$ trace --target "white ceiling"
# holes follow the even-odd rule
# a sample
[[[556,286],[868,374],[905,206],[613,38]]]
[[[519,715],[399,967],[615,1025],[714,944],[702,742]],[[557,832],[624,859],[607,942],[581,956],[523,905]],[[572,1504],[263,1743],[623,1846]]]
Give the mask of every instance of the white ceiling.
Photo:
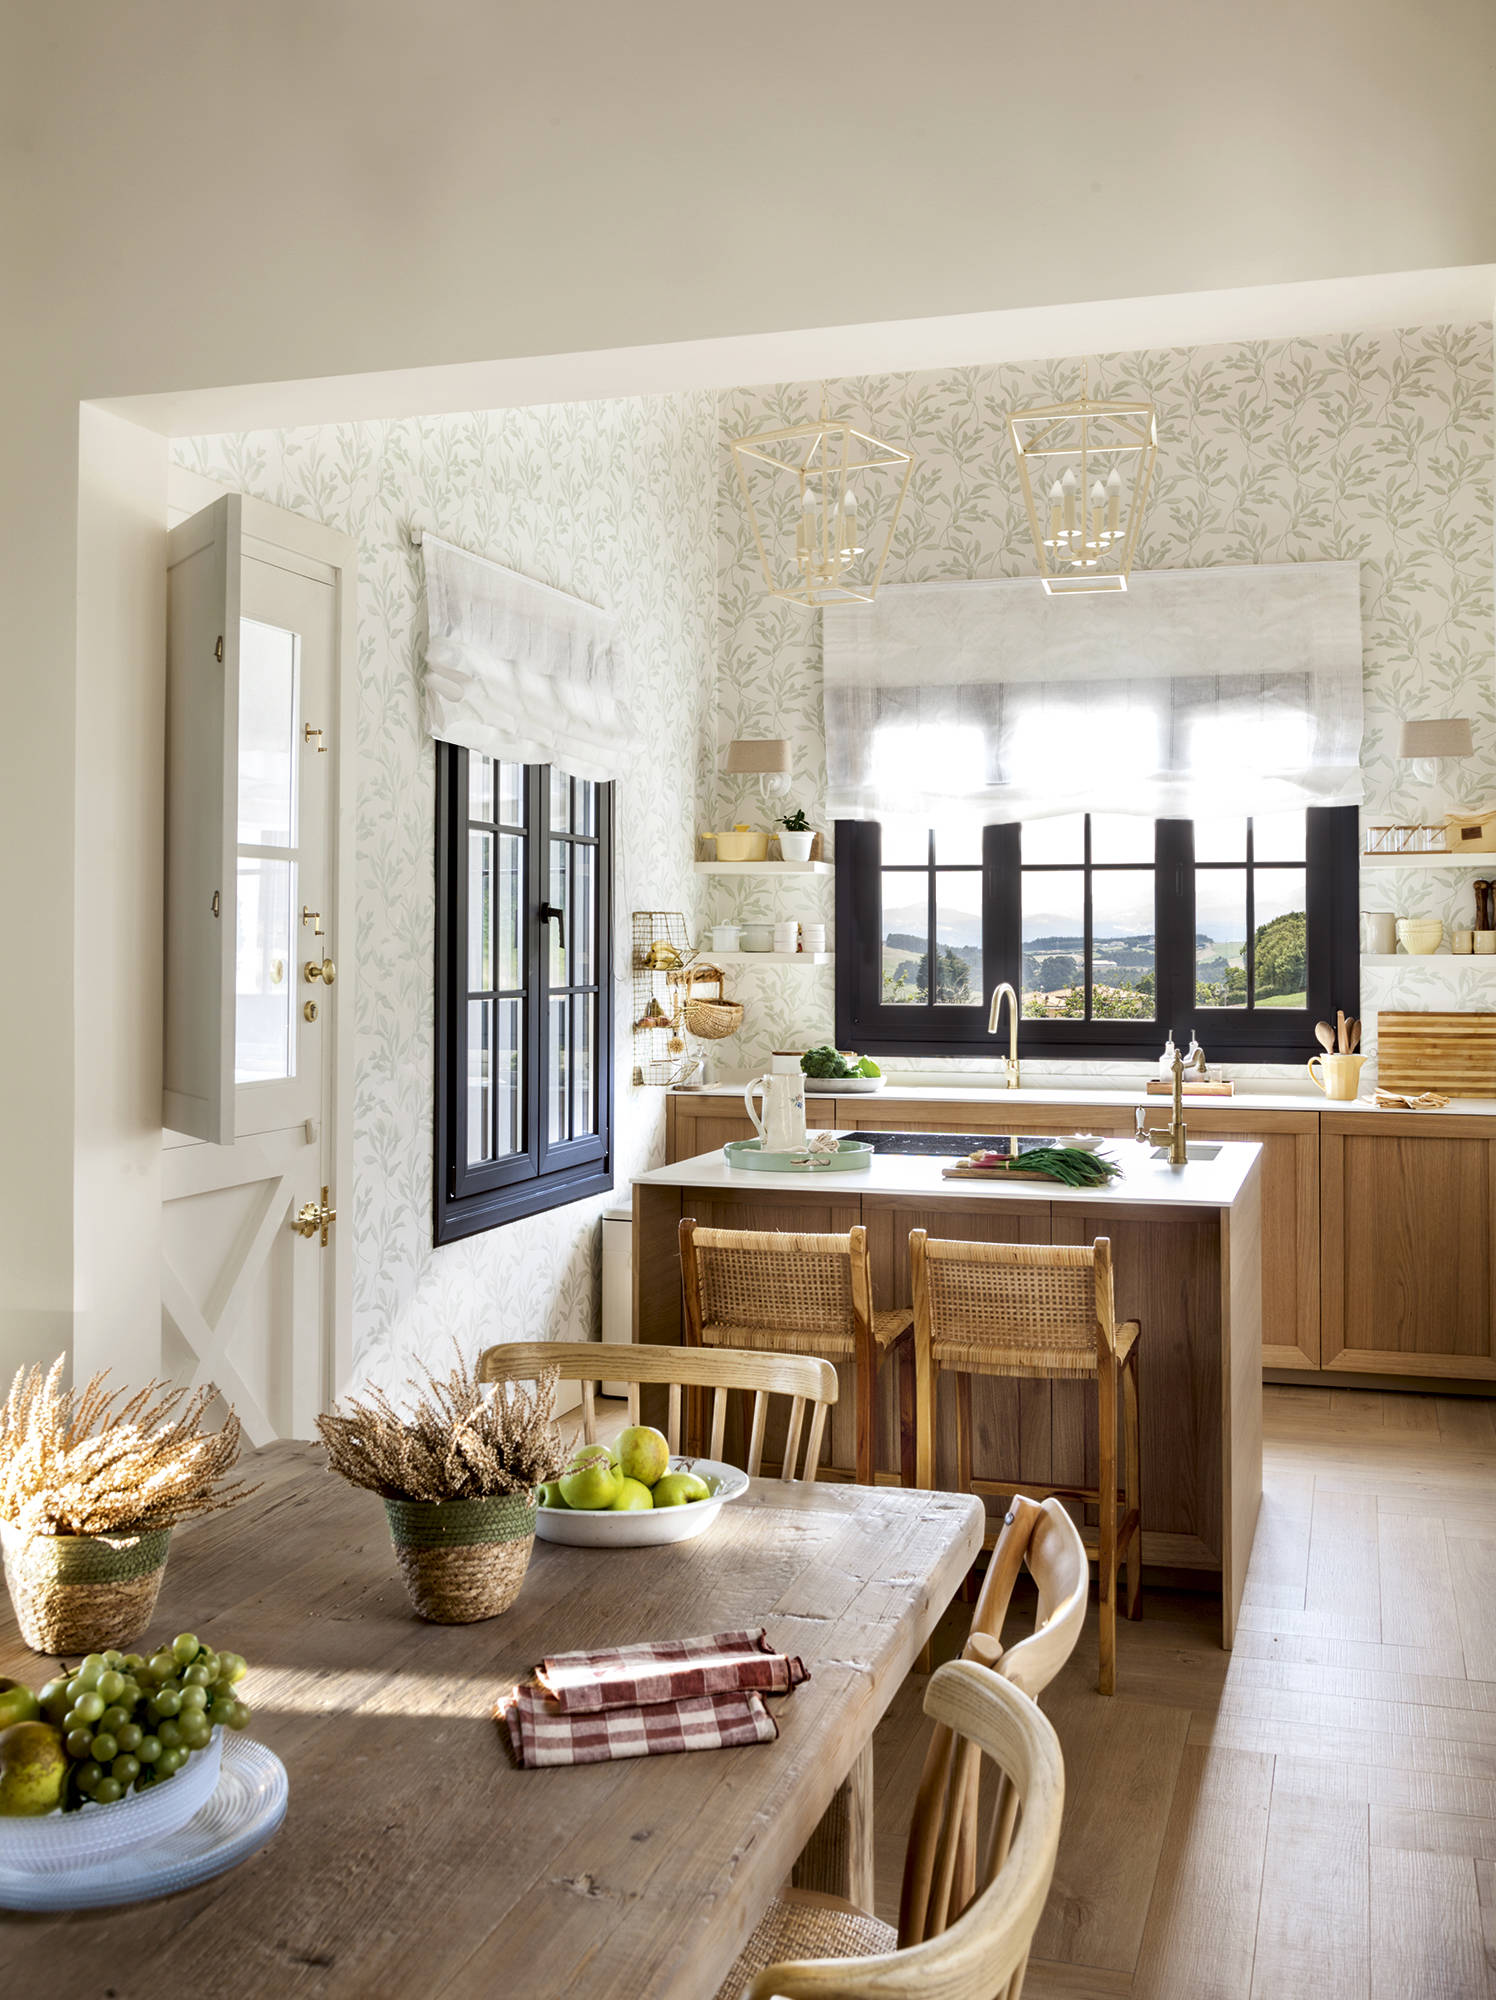
[[[972,356],[1019,328],[1023,347],[1117,345],[1117,311],[1051,327],[1020,315],[1083,301],[1162,300],[1496,264],[1496,7],[1488,0],[1086,0],[1044,9],[1010,0],[865,0],[833,17],[788,0],[732,8],[689,0],[424,0],[258,1],[253,8],[203,7],[200,0],[69,0],[68,7],[11,10],[0,138],[7,338],[26,367],[92,398],[397,371],[514,357],[606,355],[806,328],[867,328],[996,313],[951,339]],[[808,345],[700,356],[712,379],[805,372]],[[923,353],[908,332],[868,353]]]

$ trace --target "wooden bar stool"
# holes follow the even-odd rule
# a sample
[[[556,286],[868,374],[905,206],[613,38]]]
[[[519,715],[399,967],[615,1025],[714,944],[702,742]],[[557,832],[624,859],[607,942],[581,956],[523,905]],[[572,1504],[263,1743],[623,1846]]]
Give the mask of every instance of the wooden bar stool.
[[[877,1379],[885,1358],[894,1360],[898,1370],[900,1484],[911,1487],[915,1481],[915,1376],[912,1310],[876,1311],[873,1306],[866,1228],[857,1224],[845,1236],[699,1228],[694,1218],[682,1218],[679,1233],[687,1346],[736,1348],[809,1356],[855,1368],[855,1464],[851,1474],[859,1484],[875,1482]]]
[[[934,1486],[937,1385],[942,1371],[955,1376],[957,1488],[979,1494],[1070,1498],[1098,1506],[1097,1552],[1100,1607],[1100,1692],[1110,1695],[1115,1687],[1115,1616],[1119,1550],[1126,1550],[1128,1617],[1141,1616],[1141,1512],[1137,1341],[1139,1322],[1115,1323],[1110,1241],[1099,1237],[1090,1248],[989,1244],[932,1239],[918,1228],[909,1234],[917,1375],[917,1479],[920,1486]],[[1096,1488],[973,1478],[970,1379],[973,1374],[1022,1379],[1089,1379],[1097,1384],[1099,1454]],[[1122,1395],[1124,1448],[1122,1493],[1117,1482],[1118,1385]]]

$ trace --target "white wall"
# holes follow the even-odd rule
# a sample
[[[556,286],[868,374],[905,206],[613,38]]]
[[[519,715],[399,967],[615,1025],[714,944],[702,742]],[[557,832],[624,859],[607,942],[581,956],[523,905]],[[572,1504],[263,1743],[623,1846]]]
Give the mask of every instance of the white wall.
[[[162,879],[165,615],[166,440],[87,407],[80,416],[78,540],[78,692],[75,811],[77,872],[74,929],[77,975],[74,1019],[74,1372],[81,1378],[107,1365],[120,1381],[149,1377],[158,1365],[160,1318]]]
[[[501,1338],[588,1338],[596,1332],[602,1197],[574,1204],[432,1249],[434,748],[421,723],[417,689],[425,625],[420,561],[407,540],[411,522],[619,614],[628,659],[627,692],[643,748],[617,783],[615,802],[615,1200],[626,1199],[629,1175],[663,1159],[663,1093],[632,1085],[628,926],[632,908],[698,910],[693,864],[697,790],[714,735],[716,398],[700,391],[689,395],[180,441],[176,457],[208,477],[345,530],[358,543],[358,772],[354,935],[334,947],[356,961],[354,1188],[339,1195],[340,1224],[353,1227],[354,1378],[401,1389],[418,1361],[444,1362],[454,1336],[467,1351]]]

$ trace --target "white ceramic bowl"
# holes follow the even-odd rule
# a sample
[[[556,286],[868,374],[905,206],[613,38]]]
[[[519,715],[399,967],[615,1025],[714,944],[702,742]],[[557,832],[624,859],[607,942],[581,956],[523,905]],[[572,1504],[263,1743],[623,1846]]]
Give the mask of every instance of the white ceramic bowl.
[[[18,1871],[49,1872],[100,1864],[173,1833],[192,1819],[212,1796],[220,1777],[223,1729],[216,1727],[205,1750],[193,1754],[175,1777],[142,1793],[132,1793],[112,1804],[85,1803],[76,1813],[57,1812],[37,1818],[0,1818],[0,1868]]]
[[[746,1492],[749,1482],[745,1473],[730,1464],[705,1458],[671,1457],[670,1470],[690,1470],[699,1474],[712,1490],[712,1498],[676,1507],[631,1511],[538,1508],[537,1533],[541,1539],[582,1547],[624,1547],[651,1546],[690,1540],[706,1532],[716,1520],[723,1505]]]
[[[1443,942],[1444,926],[1440,919],[1400,919],[1396,927],[1398,939],[1407,953],[1414,955],[1429,955],[1435,953]]]
[[[881,1075],[876,1077],[824,1078],[806,1076],[806,1095],[836,1094],[873,1094],[884,1089],[887,1078]]]

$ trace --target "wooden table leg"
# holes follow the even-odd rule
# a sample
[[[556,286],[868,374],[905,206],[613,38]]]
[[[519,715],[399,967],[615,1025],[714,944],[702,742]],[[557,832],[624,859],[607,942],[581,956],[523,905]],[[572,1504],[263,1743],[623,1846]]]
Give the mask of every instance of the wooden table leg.
[[[793,1868],[792,1883],[797,1888],[842,1896],[865,1911],[875,1909],[874,1844],[873,1747],[870,1739],[861,1751]]]

